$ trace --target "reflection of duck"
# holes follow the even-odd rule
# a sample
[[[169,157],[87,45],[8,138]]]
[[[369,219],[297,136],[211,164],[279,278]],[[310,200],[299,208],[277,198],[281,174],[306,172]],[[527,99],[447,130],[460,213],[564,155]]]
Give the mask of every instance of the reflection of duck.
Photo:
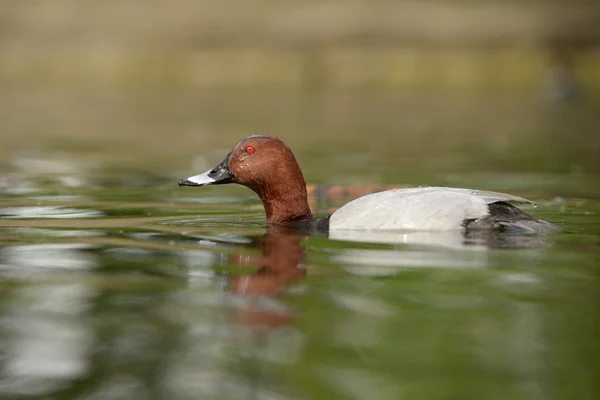
[[[378,249],[366,248],[351,248],[333,255],[332,259],[337,263],[343,264],[345,270],[353,274],[377,276],[392,275],[401,270],[418,268],[451,269],[462,269],[485,268],[490,266],[490,252],[485,250],[494,249],[535,248],[543,245],[545,237],[538,235],[526,235],[519,233],[504,232],[496,230],[477,230],[464,232],[450,231],[338,231],[329,233],[331,239],[346,241],[382,243],[398,245],[393,248]]]
[[[520,232],[505,232],[497,230],[470,230],[463,232],[458,230],[436,231],[356,231],[348,230],[346,231],[332,231],[329,235],[330,239],[346,241],[414,245],[431,249],[477,250],[507,248],[523,248],[536,247],[543,242],[543,238],[538,235],[527,235]]]
[[[507,202],[532,203],[527,199],[503,193],[465,189],[432,187],[390,190],[363,196],[345,205],[330,216],[314,218],[308,205],[306,185],[301,171],[292,152],[280,139],[269,136],[251,136],[239,142],[220,164],[205,173],[181,180],[179,186],[200,186],[216,184],[238,183],[247,186],[258,194],[264,206],[268,224],[298,227],[304,229],[322,231],[355,230],[425,230],[506,229],[530,232],[541,232],[555,229],[554,225],[541,221],[513,206]]]
[[[264,295],[271,296],[278,295],[282,288],[290,282],[304,276],[307,271],[298,267],[303,258],[304,253],[300,243],[304,236],[289,232],[287,229],[279,227],[268,227],[266,233],[258,244],[263,252],[262,257],[250,259],[245,256],[235,256],[230,258],[230,264],[254,264],[261,268],[252,276],[235,276],[230,278],[229,283],[230,291],[250,295]]]
[[[229,262],[234,265],[255,266],[259,267],[258,271],[252,275],[236,275],[230,277],[228,287],[230,292],[247,296],[260,296],[264,301],[266,297],[278,296],[286,286],[293,281],[306,276],[306,270],[299,266],[304,256],[304,251],[300,244],[305,236],[290,232],[288,228],[269,226],[264,236],[258,240],[254,240],[252,244],[262,249],[262,257],[236,256],[229,257]],[[273,307],[272,302],[270,307],[256,307],[251,303],[247,303],[240,311],[240,318],[245,325],[257,325],[278,326],[288,324],[291,316],[288,311],[279,306]]]

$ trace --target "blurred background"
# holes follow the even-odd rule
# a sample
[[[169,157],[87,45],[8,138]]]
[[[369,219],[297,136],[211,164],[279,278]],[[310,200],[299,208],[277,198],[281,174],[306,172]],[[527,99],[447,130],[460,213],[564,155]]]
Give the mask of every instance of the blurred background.
[[[0,3],[0,170],[10,170],[22,158],[51,157],[80,159],[90,168],[103,171],[139,171],[180,177],[215,162],[242,137],[256,132],[281,136],[296,152],[309,182],[352,181],[421,184],[461,184],[465,174],[493,183],[513,172],[538,175],[529,184],[552,186],[557,174],[565,176],[575,194],[590,195],[599,171],[600,5],[593,1],[382,1],[189,1],[124,1],[84,2],[73,0],[39,1]]]

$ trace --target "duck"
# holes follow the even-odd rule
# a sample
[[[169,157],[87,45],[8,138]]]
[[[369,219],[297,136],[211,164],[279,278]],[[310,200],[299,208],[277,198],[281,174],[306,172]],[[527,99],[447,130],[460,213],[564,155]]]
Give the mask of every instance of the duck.
[[[218,165],[203,173],[179,180],[178,186],[201,186],[231,184],[238,184],[248,187],[257,194],[264,207],[267,226],[285,226],[302,230],[323,232],[344,231],[392,231],[509,230],[513,232],[539,233],[559,229],[555,225],[536,218],[509,203],[535,204],[526,198],[492,191],[445,187],[424,187],[387,190],[362,196],[344,205],[330,215],[314,217],[309,206],[305,180],[300,167],[291,149],[279,137],[267,135],[253,135],[240,140]]]

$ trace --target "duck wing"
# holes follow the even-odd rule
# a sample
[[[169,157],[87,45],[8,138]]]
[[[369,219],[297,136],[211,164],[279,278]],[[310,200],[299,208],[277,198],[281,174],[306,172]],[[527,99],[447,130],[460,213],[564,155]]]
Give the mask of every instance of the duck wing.
[[[536,204],[530,200],[525,198],[504,193],[482,190],[457,189],[451,188],[457,190],[470,192],[474,196],[482,198],[487,204],[498,202],[512,202],[528,204]]]

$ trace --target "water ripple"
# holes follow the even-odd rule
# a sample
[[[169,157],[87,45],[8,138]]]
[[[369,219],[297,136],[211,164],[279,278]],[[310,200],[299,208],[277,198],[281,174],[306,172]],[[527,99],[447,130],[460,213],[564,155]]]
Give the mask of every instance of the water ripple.
[[[24,206],[22,207],[10,207],[0,208],[0,218],[79,218],[87,218],[104,216],[103,212],[96,210],[70,208],[59,206]]]

